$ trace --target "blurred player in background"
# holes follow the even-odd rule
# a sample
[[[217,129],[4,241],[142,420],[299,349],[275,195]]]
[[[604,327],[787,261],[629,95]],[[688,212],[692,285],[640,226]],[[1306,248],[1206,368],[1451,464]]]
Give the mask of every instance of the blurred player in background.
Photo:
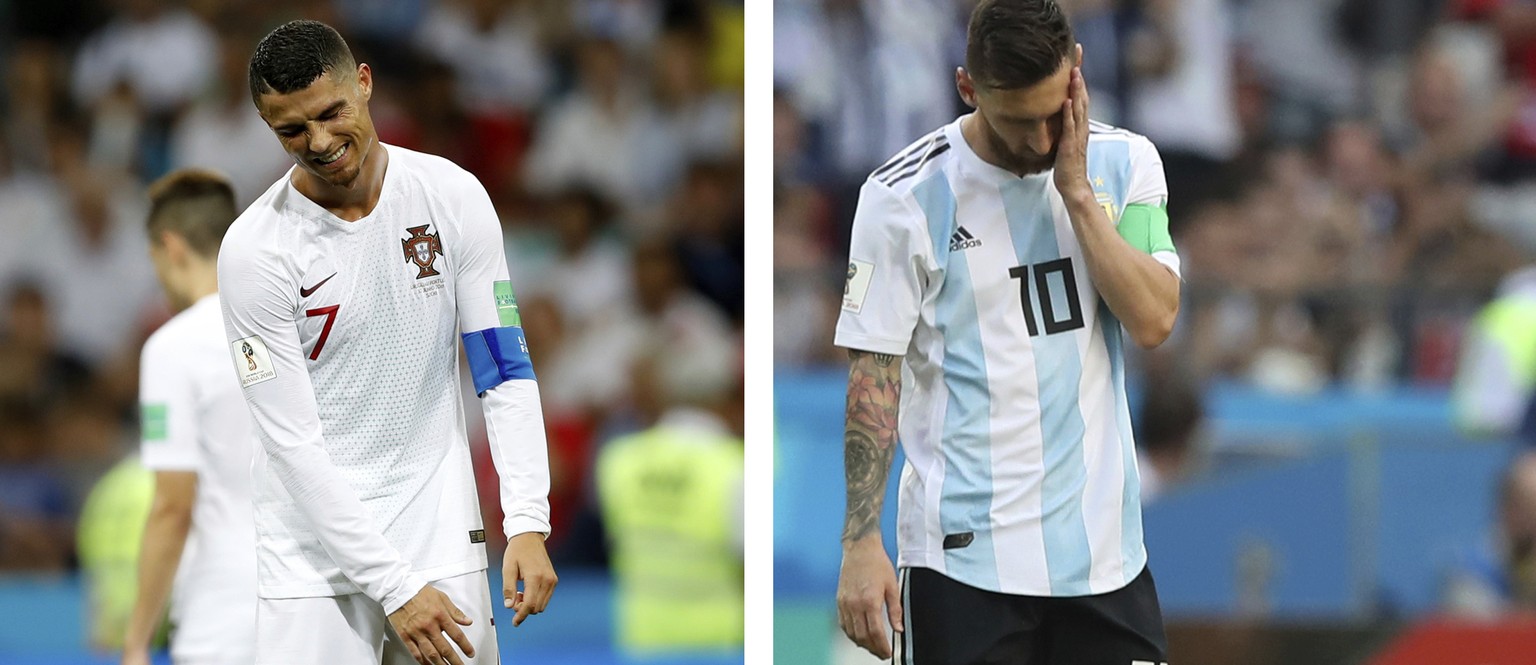
[[[1124,379],[1121,326],[1140,347],[1155,347],[1169,336],[1179,307],[1179,261],[1168,233],[1165,180],[1156,148],[1140,135],[1089,121],[1082,49],[1055,0],[982,0],[970,17],[965,67],[956,70],[956,89],[974,111],[920,139],[873,172],[863,186],[853,228],[844,300],[835,339],[851,356],[845,448],[847,508],[838,596],[840,622],[847,636],[876,655],[910,663],[1123,664],[1166,660],[1166,638],[1143,543],[1137,470]],[[883,547],[879,522],[886,481],[898,438],[908,457],[901,481],[898,532],[900,584]]]
[[[255,529],[252,516],[250,468],[254,447],[250,419],[236,383],[229,375],[217,289],[216,261],[223,236],[237,214],[232,187],[226,179],[209,171],[183,170],[168,174],[150,187],[151,210],[147,222],[151,257],[168,300],[179,313],[148,338],[142,354],[140,388],[143,466],[155,472],[154,502],[146,523],[139,563],[138,592],[125,637],[122,665],[148,665],[150,645],[169,600],[172,631],[171,654],[176,664],[250,663],[254,657],[256,594]]]
[[[315,21],[293,21],[266,35],[252,55],[249,72],[252,100],[297,166],[265,192],[232,226],[218,261],[229,347],[266,455],[258,457],[255,481],[259,587],[257,664],[497,663],[498,655],[485,570],[487,563],[459,392],[458,330],[485,416],[505,513],[504,603],[516,609],[515,625],[546,607],[556,579],[543,542],[548,532],[548,462],[539,397],[505,263],[498,216],[480,182],[448,160],[379,142],[367,107],[375,80],[334,29]]]

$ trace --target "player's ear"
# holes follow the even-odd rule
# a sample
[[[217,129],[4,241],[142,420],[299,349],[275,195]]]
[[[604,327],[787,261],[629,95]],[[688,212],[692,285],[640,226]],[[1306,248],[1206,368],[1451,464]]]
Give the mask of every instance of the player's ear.
[[[957,67],[955,71],[956,88],[963,102],[972,109],[977,108],[975,86],[973,81],[964,67]]]
[[[1083,49],[1081,44],[1077,43],[1075,46],[1075,54],[1074,67],[1081,67],[1083,60]]]
[[[168,230],[160,230],[158,240],[158,244],[165,256],[174,264],[178,265],[182,264],[191,252],[190,244],[181,236]]]
[[[366,63],[359,63],[358,68],[358,85],[361,97],[364,101],[368,101],[371,97],[372,84],[371,69]]]

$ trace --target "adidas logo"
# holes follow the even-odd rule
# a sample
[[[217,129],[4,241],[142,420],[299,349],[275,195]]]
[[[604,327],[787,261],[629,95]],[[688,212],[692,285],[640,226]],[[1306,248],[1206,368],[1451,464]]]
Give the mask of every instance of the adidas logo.
[[[953,252],[980,246],[982,244],[980,240],[976,238],[967,230],[962,226],[951,236],[949,250]]]

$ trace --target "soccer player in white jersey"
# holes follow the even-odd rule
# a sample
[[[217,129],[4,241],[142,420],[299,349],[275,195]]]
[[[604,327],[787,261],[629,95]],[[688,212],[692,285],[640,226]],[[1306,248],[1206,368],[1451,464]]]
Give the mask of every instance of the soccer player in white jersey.
[[[276,28],[257,45],[248,70],[254,105],[297,165],[254,202],[230,227],[217,262],[228,346],[263,448],[253,471],[259,588],[256,662],[264,665],[498,663],[484,541],[460,397],[457,349],[462,342],[485,419],[498,475],[506,536],[503,603],[515,609],[514,626],[545,608],[557,580],[543,544],[549,529],[547,453],[539,398],[503,253],[498,217],[485,190],[473,176],[447,160],[379,142],[367,108],[373,82],[369,66],[357,63],[339,33],[320,22],[295,21]]]
[[[141,548],[137,595],[125,636],[122,665],[148,665],[150,644],[169,602],[172,661],[178,665],[247,665],[254,657],[256,587],[255,529],[252,516],[250,470],[255,444],[250,419],[238,386],[228,369],[215,266],[221,239],[237,214],[232,187],[224,177],[208,171],[184,170],[169,174],[149,187],[151,210],[147,220],[151,258],[169,303],[180,312],[148,338],[142,351],[140,389],[143,464],[155,472],[155,493]]]
[[[981,0],[970,18],[965,66],[956,71],[957,91],[974,111],[924,137],[873,172],[864,185],[853,225],[846,289],[835,341],[851,353],[845,453],[848,501],[838,599],[841,626],[853,641],[877,655],[909,663],[1127,665],[1166,661],[1160,612],[1142,540],[1135,453],[1124,387],[1123,332],[1141,347],[1155,347],[1169,335],[1178,310],[1179,260],[1167,232],[1166,189],[1159,156],[1147,138],[1088,121],[1089,100],[1080,70],[1083,54],[1054,0]],[[885,484],[898,440],[907,457],[900,479],[897,536],[899,579],[883,547],[879,525]]]

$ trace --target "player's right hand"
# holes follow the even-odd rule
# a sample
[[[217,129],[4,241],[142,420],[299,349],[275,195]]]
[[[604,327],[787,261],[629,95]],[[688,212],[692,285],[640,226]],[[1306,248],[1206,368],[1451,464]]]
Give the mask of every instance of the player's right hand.
[[[904,632],[904,628],[899,588],[893,566],[882,545],[878,532],[844,544],[837,596],[840,627],[854,643],[881,659],[892,658],[892,643],[885,627],[887,623],[895,633]]]
[[[148,650],[140,649],[129,649],[124,651],[120,665],[151,665],[152,662]]]
[[[471,625],[472,621],[452,603],[448,596],[430,585],[426,585],[402,607],[388,616],[390,623],[418,664],[425,665],[463,665],[462,661],[444,635],[457,644],[466,656],[474,657],[474,647],[459,627]]]

